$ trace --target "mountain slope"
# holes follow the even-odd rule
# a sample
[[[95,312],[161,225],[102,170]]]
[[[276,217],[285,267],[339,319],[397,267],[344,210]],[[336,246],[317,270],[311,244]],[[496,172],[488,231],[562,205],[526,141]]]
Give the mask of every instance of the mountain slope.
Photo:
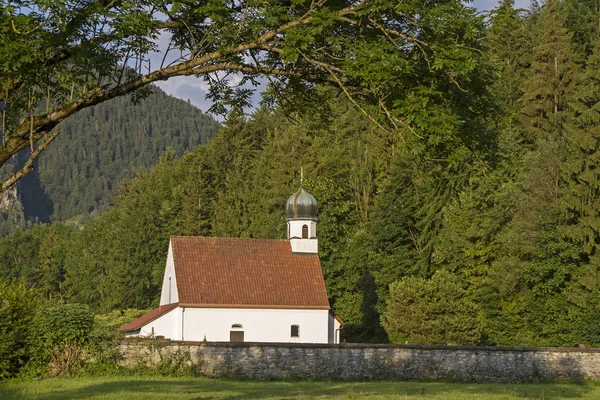
[[[61,130],[61,134],[47,151],[41,155],[35,172],[22,181],[17,188],[28,220],[53,221],[64,221],[74,217],[86,217],[93,213],[106,211],[122,180],[134,177],[140,170],[151,166],[157,162],[161,154],[169,147],[179,156],[210,140],[219,128],[219,122],[187,102],[170,96],[154,87],[152,95],[135,105],[128,97],[121,97],[79,112],[61,123],[57,128]]]

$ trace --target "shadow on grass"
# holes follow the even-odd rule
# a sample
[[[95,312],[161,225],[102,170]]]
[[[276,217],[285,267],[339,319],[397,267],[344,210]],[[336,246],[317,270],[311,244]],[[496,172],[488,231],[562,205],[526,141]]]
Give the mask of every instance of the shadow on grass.
[[[551,399],[600,398],[600,387],[592,384],[500,384],[488,383],[480,384],[402,381],[352,382],[333,382],[239,381],[220,379],[198,378],[117,378],[94,378],[52,379],[34,382],[24,382],[0,386],[0,396],[3,400],[18,399],[37,399],[42,400],[99,398],[116,399],[167,399],[171,398],[179,400],[194,399],[245,399],[321,397],[370,398],[425,398],[458,399],[536,398]]]

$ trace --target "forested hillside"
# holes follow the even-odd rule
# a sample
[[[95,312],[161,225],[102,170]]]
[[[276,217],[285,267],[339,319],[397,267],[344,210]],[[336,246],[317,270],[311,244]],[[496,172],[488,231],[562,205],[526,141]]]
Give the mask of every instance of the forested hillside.
[[[284,238],[286,200],[298,187],[301,166],[306,174],[305,188],[319,200],[319,250],[332,308],[345,322],[343,336],[346,341],[488,344],[487,345],[570,346],[576,342],[587,346],[600,346],[600,11],[595,1],[553,0],[529,10],[515,10],[510,0],[503,1],[486,22],[485,36],[480,39],[490,60],[472,71],[468,82],[440,84],[435,75],[436,65],[415,67],[415,81],[407,80],[395,104],[407,119],[393,118],[398,130],[388,129],[365,116],[368,112],[335,90],[321,90],[320,114],[288,113],[285,107],[260,110],[248,117],[233,111],[215,139],[178,158],[178,152],[165,152],[157,165],[125,184],[113,200],[114,205],[77,231],[60,224],[43,225],[0,241],[0,275],[12,281],[24,280],[49,299],[83,302],[100,311],[157,305],[169,235]],[[98,200],[55,206],[61,219],[105,204]],[[67,198],[59,183],[43,174],[39,178],[54,182],[48,192]],[[68,180],[87,172],[72,158]],[[85,146],[75,147],[65,158],[86,154]],[[147,144],[148,150],[160,151],[160,145]],[[94,185],[107,186],[100,176]],[[87,125],[93,141],[94,124]]]
[[[55,140],[56,148],[43,153],[38,160],[35,172],[21,181],[17,188],[24,215],[19,217],[18,205],[13,204],[3,215],[10,213],[13,217],[6,220],[6,225],[0,228],[0,235],[24,224],[24,219],[31,221],[65,221],[75,217],[82,219],[107,210],[123,179],[129,179],[135,176],[140,170],[154,165],[167,147],[172,148],[177,156],[207,142],[217,131],[219,124],[211,117],[188,103],[170,96],[157,88],[152,88],[152,94],[138,103],[132,102],[129,96],[120,97],[87,109],[72,116],[57,126],[62,134]]]

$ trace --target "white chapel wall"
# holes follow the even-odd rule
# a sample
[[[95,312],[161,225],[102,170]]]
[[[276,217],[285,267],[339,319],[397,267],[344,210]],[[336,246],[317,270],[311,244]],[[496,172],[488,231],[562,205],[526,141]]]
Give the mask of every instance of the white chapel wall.
[[[139,336],[148,337],[164,336],[166,338],[176,340],[180,340],[181,324],[181,309],[177,307],[144,326],[140,330]]]
[[[317,239],[302,239],[294,238],[290,240],[290,245],[293,253],[318,253],[318,243]]]
[[[328,342],[331,343],[340,343],[340,329],[341,325],[340,323],[335,317],[332,313],[329,313],[328,320]]]
[[[166,264],[165,271],[161,293],[160,306],[179,302],[176,277],[174,266],[174,259],[173,254],[172,243],[170,240],[169,244],[167,260]]]
[[[230,330],[244,331],[244,342],[321,343],[328,343],[329,333],[329,310],[323,310],[235,309],[215,308],[186,308],[183,314],[183,321],[184,331],[183,340],[190,341],[215,341],[230,342]],[[299,338],[291,338],[291,325],[299,325]],[[232,324],[242,324],[242,329],[232,329]],[[171,337],[176,340],[180,337]]]

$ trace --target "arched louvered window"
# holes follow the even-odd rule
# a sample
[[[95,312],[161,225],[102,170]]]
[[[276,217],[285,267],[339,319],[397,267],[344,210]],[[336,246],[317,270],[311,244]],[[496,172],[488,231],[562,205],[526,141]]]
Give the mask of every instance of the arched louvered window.
[[[302,238],[304,239],[308,239],[308,227],[307,225],[303,225],[302,228]]]

